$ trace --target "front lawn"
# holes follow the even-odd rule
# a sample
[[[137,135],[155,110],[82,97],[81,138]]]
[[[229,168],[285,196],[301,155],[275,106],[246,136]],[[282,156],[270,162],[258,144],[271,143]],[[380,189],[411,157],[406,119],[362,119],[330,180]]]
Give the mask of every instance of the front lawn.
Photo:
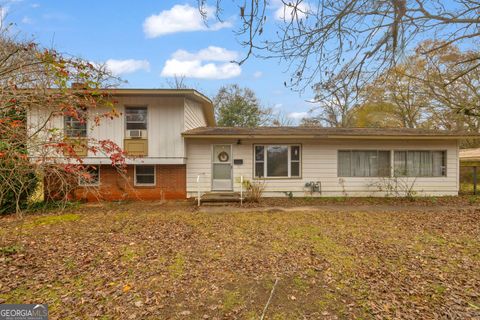
[[[266,312],[266,319],[355,319],[386,318],[427,319],[438,318],[467,319],[480,317],[480,211],[474,208],[420,207],[408,206],[393,210],[383,206],[369,209],[344,206],[305,211],[235,212],[237,208],[225,208],[224,212],[199,212],[187,205],[164,205],[152,203],[129,203],[98,206],[84,206],[53,215],[31,216],[20,222],[13,217],[0,218],[0,303],[48,303],[52,319],[259,319],[276,282],[271,301]]]

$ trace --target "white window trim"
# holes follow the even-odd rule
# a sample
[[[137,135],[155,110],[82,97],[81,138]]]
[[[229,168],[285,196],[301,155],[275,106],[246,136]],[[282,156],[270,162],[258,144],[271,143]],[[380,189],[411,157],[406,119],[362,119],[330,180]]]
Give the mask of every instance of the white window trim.
[[[154,164],[152,165],[147,164],[143,165],[134,165],[134,186],[148,186],[153,187],[151,186],[156,186],[156,165]],[[152,184],[141,183],[137,183],[137,176],[136,172],[137,166],[153,166],[154,168],[154,183]]]
[[[448,175],[448,151],[444,149],[414,149],[409,148],[405,149],[337,149],[337,178],[351,178],[355,179],[360,178],[360,179],[369,178],[367,179],[374,178],[446,178]],[[339,176],[339,152],[342,151],[390,151],[390,176],[381,177],[375,176],[360,177],[358,176]],[[395,175],[395,165],[394,156],[397,151],[407,152],[410,151],[430,151],[428,152],[440,151],[444,152],[445,170],[445,175],[439,176],[399,176]]]
[[[303,167],[302,163],[303,159],[302,155],[303,149],[301,144],[275,144],[253,144],[253,175],[254,179],[302,179],[302,167]],[[268,164],[267,153],[267,147],[273,147],[276,146],[288,146],[288,176],[267,176],[267,172],[268,172],[267,168]],[[262,146],[264,149],[264,161],[263,159],[264,167],[264,176],[258,178],[255,174],[257,159],[256,161],[255,147]],[[299,176],[291,176],[291,162],[292,164],[291,155],[291,146],[299,146],[299,160],[292,160],[299,163]],[[258,161],[261,162],[263,161]]]
[[[78,177],[78,185],[82,187],[93,187],[100,186],[101,174],[101,166],[99,165],[92,165],[90,166],[94,166],[98,168],[98,181],[95,183],[82,183],[82,181],[81,177]]]
[[[70,117],[66,115],[63,116],[64,136],[68,138],[73,138],[84,139],[88,138],[88,119],[86,118],[84,119],[85,131],[85,136],[72,136],[67,134],[67,131],[72,130],[76,130],[67,127],[67,117]],[[81,122],[77,119],[74,119],[76,123],[77,122]]]
[[[146,124],[146,128],[147,134],[150,126],[149,122],[150,112],[148,105],[125,105],[124,108],[124,122],[125,132],[130,129],[127,129],[127,109],[130,108],[146,108],[147,112]],[[137,121],[135,122],[129,122],[132,123],[141,123]],[[142,130],[144,129],[140,129],[138,130]]]

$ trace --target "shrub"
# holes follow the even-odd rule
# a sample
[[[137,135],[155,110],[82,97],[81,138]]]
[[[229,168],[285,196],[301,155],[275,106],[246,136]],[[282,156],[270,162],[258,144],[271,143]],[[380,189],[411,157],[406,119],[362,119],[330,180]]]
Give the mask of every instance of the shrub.
[[[385,193],[385,197],[404,197],[413,201],[417,193],[414,189],[416,179],[410,179],[402,177],[383,177],[385,178],[380,178],[369,185],[369,186],[377,189],[377,191]]]
[[[263,194],[265,188],[265,184],[262,180],[262,182],[255,181],[257,182],[251,182],[250,180],[246,180],[242,183],[246,191],[246,195],[245,197],[246,201],[258,203]]]
[[[294,196],[293,194],[294,193],[290,191],[288,192],[284,192],[285,195],[291,200],[292,200]]]
[[[18,165],[17,167],[0,158],[0,175],[4,182],[8,181],[8,183],[1,183],[2,187],[0,191],[0,214],[9,213],[24,209],[27,207],[29,197],[36,189],[38,181],[36,176],[30,166],[22,166],[22,170],[18,170]]]

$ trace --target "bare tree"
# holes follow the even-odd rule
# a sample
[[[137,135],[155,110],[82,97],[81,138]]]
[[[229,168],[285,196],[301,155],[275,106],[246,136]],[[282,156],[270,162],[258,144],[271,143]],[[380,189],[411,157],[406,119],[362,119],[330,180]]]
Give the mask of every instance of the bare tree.
[[[288,117],[288,116],[285,112],[281,111],[273,111],[275,110],[271,108],[267,108],[269,109],[266,109],[268,113],[267,122],[263,125],[267,126],[282,127],[291,126],[294,124],[293,123],[292,119]]]
[[[315,99],[317,106],[312,109],[312,111],[319,111],[318,115],[314,117],[316,119],[321,123],[329,127],[348,127],[352,126],[352,110],[359,102],[359,97],[360,97],[350,81],[349,81],[342,72],[341,74],[325,83],[320,83],[314,86],[316,94]]]
[[[369,81],[394,65],[402,59],[406,49],[417,44],[426,38],[445,40],[443,44],[429,48],[423,55],[439,50],[446,45],[468,42],[477,46],[480,38],[480,3],[476,0],[323,0],[308,2],[304,0],[279,0],[277,8],[281,14],[276,16],[282,20],[275,24],[270,21],[272,14],[270,0],[245,1],[241,0],[230,0],[239,8],[240,24],[235,33],[247,51],[246,55],[239,61],[240,65],[253,55],[269,58],[279,58],[285,60],[291,67],[291,78],[286,84],[300,88],[319,82],[324,83],[341,73],[348,81],[352,81],[358,86]],[[210,7],[215,8],[217,19],[223,19],[225,0],[197,0],[202,14],[206,17]],[[465,74],[480,68],[480,53],[458,63],[468,63],[471,67],[463,69]],[[451,78],[450,83],[454,82],[463,75],[460,73],[457,78]],[[264,32],[268,28],[273,32]]]
[[[185,80],[185,76],[181,75],[175,75],[174,77],[166,80],[167,86],[172,89],[187,89],[188,87]]]
[[[301,127],[322,127],[322,122],[316,117],[306,117],[301,119],[300,124]]]

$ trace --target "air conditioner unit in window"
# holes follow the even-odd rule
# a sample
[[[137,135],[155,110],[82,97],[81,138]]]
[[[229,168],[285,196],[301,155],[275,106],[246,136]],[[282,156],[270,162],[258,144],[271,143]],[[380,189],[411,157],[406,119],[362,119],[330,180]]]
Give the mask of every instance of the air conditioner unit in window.
[[[146,130],[127,130],[127,137],[130,138],[146,138]]]

